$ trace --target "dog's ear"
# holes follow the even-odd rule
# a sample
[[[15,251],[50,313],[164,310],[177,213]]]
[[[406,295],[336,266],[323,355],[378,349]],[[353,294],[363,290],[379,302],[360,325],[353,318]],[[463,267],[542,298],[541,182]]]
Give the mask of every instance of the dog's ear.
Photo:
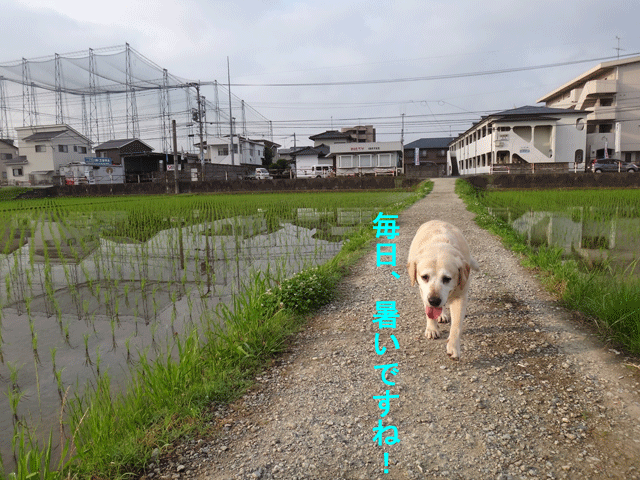
[[[417,262],[414,260],[408,262],[407,267],[409,277],[411,284],[411,286],[415,286],[414,285],[417,280]]]
[[[470,264],[464,262],[462,266],[458,269],[458,286],[462,289],[464,289],[468,280],[470,273],[471,268]]]

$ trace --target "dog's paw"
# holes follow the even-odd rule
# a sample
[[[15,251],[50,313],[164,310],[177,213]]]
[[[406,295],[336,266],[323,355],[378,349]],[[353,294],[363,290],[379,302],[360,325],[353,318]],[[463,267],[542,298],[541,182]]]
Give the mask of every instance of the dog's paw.
[[[440,337],[440,334],[437,328],[430,328],[428,325],[425,331],[425,336],[429,339],[436,339]]]
[[[437,321],[439,322],[437,323],[449,323],[450,321],[449,315],[443,312],[439,317]]]
[[[447,342],[446,349],[447,354],[449,355],[451,359],[458,360],[460,357],[460,350],[459,346],[455,346],[452,342]]]

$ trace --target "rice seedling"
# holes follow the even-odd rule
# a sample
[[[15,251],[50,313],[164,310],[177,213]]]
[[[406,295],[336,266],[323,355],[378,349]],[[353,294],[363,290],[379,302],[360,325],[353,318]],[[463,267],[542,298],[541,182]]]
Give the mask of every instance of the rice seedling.
[[[99,467],[86,459],[94,453],[94,442],[111,442],[116,437],[97,420],[102,412],[121,419],[128,414],[113,415],[115,399],[108,391],[112,388],[105,371],[121,371],[105,361],[115,361],[146,372],[158,369],[147,381],[157,382],[166,375],[165,396],[171,398],[179,384],[190,403],[194,398],[203,409],[213,398],[230,398],[240,385],[246,385],[250,370],[282,347],[288,326],[272,340],[270,331],[291,321],[284,310],[267,319],[260,311],[261,293],[249,294],[251,300],[244,303],[237,299],[245,291],[263,291],[310,266],[324,262],[343,245],[348,254],[367,241],[364,234],[360,243],[351,237],[345,242],[338,212],[342,209],[356,210],[359,222],[369,222],[375,209],[400,208],[402,202],[410,201],[410,193],[360,193],[231,195],[36,200],[28,204],[28,214],[20,215],[22,204],[4,205],[0,200],[0,233],[6,232],[0,263],[0,278],[5,279],[0,304],[27,315],[31,329],[31,345],[25,347],[40,378],[50,374],[57,387],[52,390],[57,407],[66,403],[62,358],[74,353],[81,364],[83,359],[96,393],[106,397],[89,408],[84,385],[79,383],[69,427],[78,431],[79,450],[73,447],[75,472],[94,467],[101,478],[113,478],[113,458]],[[38,330],[48,317],[63,337],[51,350],[52,370],[39,368],[39,339],[46,338]],[[205,343],[214,341],[229,349],[227,361],[220,363],[204,351]],[[204,386],[199,379],[190,391],[181,378],[200,378],[207,367],[216,380]],[[319,218],[310,228],[301,226],[299,208]],[[251,335],[232,335],[226,322],[242,325]],[[228,384],[236,374],[225,373],[225,367],[242,373],[237,385],[229,391]],[[318,272],[306,278],[305,288],[322,283]],[[130,447],[137,451],[133,464],[145,458],[139,441]],[[11,392],[16,408],[24,398],[18,388]],[[237,309],[249,315],[247,324],[234,317]],[[154,388],[144,386],[146,401],[159,401],[151,396]],[[137,427],[148,430],[153,419],[147,419]],[[101,350],[110,339],[111,345],[108,356]],[[111,405],[103,412],[94,411],[100,405]],[[35,448],[25,436],[24,448]],[[0,358],[2,351],[2,327],[0,323]],[[298,302],[309,311],[315,306]],[[223,332],[228,336],[224,342],[218,339]],[[145,413],[155,412],[147,403]],[[85,346],[73,350],[72,343]],[[148,379],[137,379],[140,386]],[[122,330],[130,324],[133,331]],[[16,248],[30,243],[21,251]]]
[[[509,247],[525,256],[523,263],[543,273],[542,280],[569,308],[581,311],[591,318],[606,339],[611,339],[634,354],[640,352],[640,274],[638,253],[640,249],[640,191],[629,189],[546,190],[542,191],[477,191],[465,182],[459,181],[456,190],[462,195],[470,209],[478,214],[476,221],[482,226],[500,235]]]

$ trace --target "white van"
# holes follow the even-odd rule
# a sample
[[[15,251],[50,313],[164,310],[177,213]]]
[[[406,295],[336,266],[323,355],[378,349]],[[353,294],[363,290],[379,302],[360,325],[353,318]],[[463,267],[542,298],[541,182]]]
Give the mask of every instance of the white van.
[[[297,178],[325,178],[329,177],[334,176],[333,166],[327,165],[313,165],[308,167],[299,169],[296,172]]]

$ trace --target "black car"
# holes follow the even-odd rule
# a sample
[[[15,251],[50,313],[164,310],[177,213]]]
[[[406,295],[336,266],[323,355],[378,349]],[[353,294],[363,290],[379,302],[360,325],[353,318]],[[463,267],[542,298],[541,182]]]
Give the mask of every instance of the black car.
[[[591,166],[591,171],[595,173],[612,172],[626,172],[633,173],[638,172],[639,168],[634,164],[629,162],[625,162],[615,158],[602,158],[594,160]]]

